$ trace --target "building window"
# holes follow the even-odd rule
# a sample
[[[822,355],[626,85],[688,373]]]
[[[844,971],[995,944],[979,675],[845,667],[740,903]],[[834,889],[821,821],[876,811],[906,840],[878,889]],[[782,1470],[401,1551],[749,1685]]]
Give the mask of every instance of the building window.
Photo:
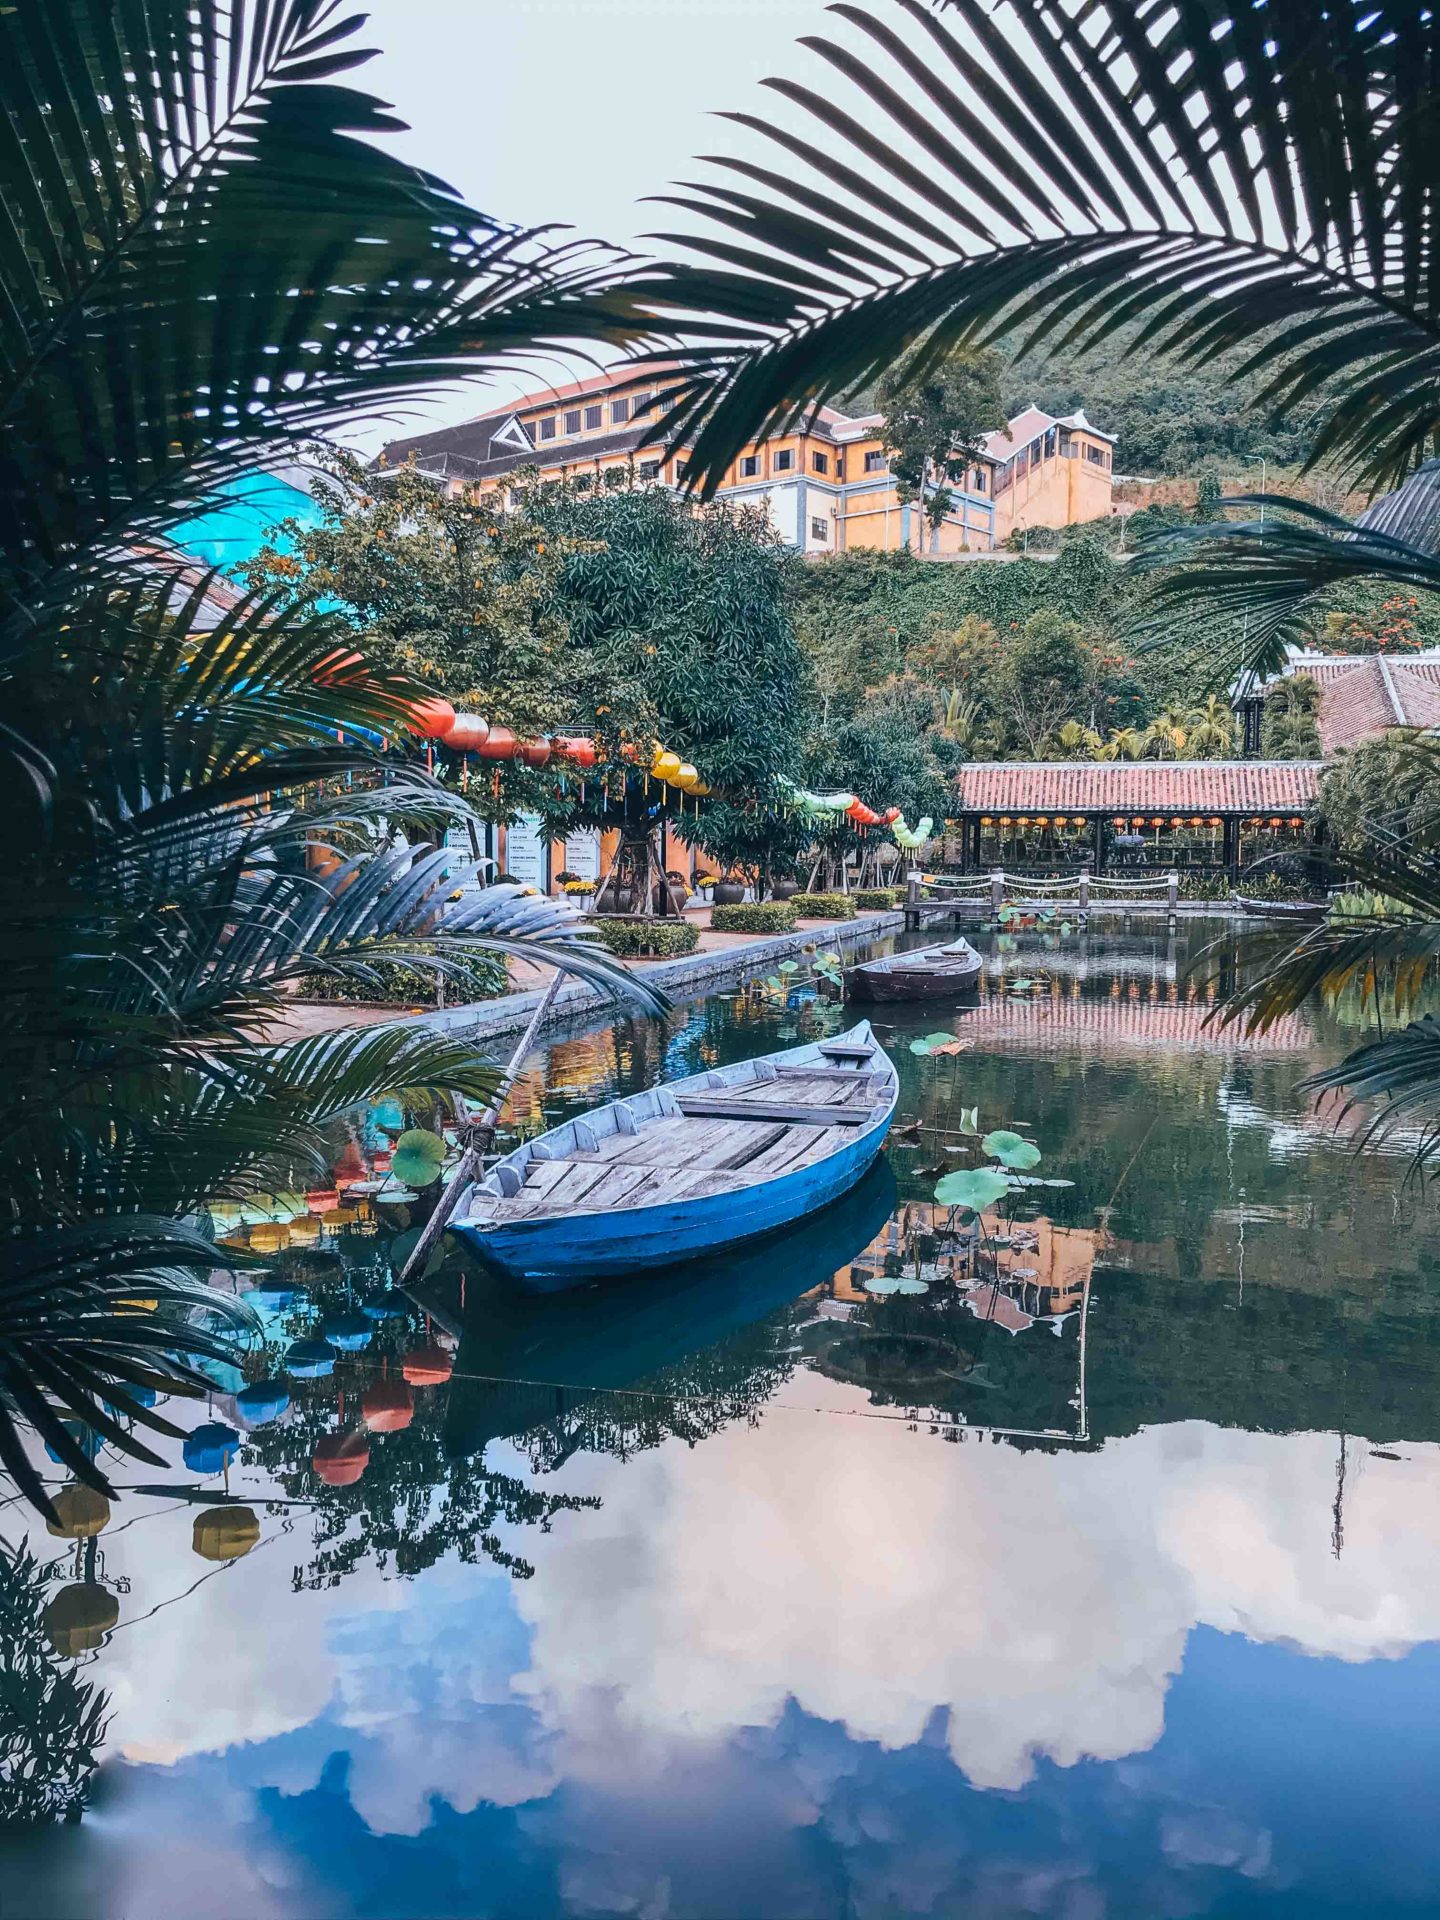
[[[1109,466],[1109,456],[1107,451],[1099,447],[1087,444],[1085,450],[1086,456],[1089,461],[1101,467]]]
[[[587,406],[584,411],[584,425],[586,431],[591,431],[601,428],[603,420],[603,409],[601,405],[596,404]]]
[[[780,472],[792,470],[794,459],[793,451],[789,449],[783,449],[776,452],[773,457],[773,467],[775,471]]]
[[[536,423],[536,430],[539,440],[544,441],[553,440],[556,436],[556,421],[555,416],[547,416]]]
[[[829,458],[826,453],[819,451],[812,451],[811,462],[813,471],[823,474],[829,474]]]
[[[639,419],[651,410],[652,396],[646,392],[633,397],[631,404],[632,417]]]
[[[581,431],[582,415],[579,409],[567,411],[564,415],[564,430],[567,435],[577,434]]]
[[[879,450],[866,451],[864,458],[864,471],[868,473],[880,471],[886,468],[888,463],[885,453]]]
[[[975,491],[981,494],[986,494],[988,485],[988,479],[986,470],[982,468],[976,468],[974,477]]]
[[[610,404],[611,425],[620,425],[626,423],[630,417],[630,402],[628,397],[614,400]]]
[[[639,474],[642,481],[654,481],[658,479],[660,471],[660,462],[657,458],[641,461],[639,468]]]
[[[810,533],[813,540],[828,542],[829,532],[828,522],[824,517],[812,516],[810,523]]]
[[[757,453],[741,457],[739,464],[739,471],[742,478],[752,478],[758,476],[760,469],[760,459]]]

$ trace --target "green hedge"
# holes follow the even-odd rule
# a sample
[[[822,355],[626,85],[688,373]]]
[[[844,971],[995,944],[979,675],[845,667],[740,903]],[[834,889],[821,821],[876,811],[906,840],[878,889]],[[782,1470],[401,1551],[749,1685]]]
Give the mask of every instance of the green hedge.
[[[893,910],[898,904],[903,896],[903,889],[895,888],[862,889],[849,896],[858,910],[868,912]]]
[[[720,905],[712,908],[711,925],[715,931],[762,934],[767,933],[787,933],[795,930],[797,917],[794,901],[771,901],[759,904]]]
[[[601,917],[590,922],[598,931],[601,943],[616,957],[679,957],[695,952],[699,940],[699,928],[691,922],[678,919],[637,920]]]
[[[793,897],[790,903],[801,917],[840,920],[852,919],[855,915],[854,898],[836,893],[800,893]]]
[[[366,961],[366,977],[351,978],[319,973],[306,976],[297,989],[297,999],[328,1003],[433,1008],[439,1005],[438,986],[441,976],[429,968],[418,968],[397,961]],[[444,1003],[451,1007],[498,997],[506,991],[507,979],[503,959],[488,954],[450,961],[444,976]]]

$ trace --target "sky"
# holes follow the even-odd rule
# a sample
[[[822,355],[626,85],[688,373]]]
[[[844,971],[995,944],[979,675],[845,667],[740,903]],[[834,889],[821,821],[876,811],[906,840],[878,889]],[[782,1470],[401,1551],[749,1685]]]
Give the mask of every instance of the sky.
[[[641,201],[689,172],[691,157],[737,140],[711,117],[719,109],[767,110],[757,84],[769,74],[801,72],[811,57],[793,44],[802,33],[834,30],[820,0],[372,0],[360,42],[381,52],[354,80],[390,104],[411,130],[396,140],[396,151],[446,180],[470,203],[505,221],[528,225],[559,221],[586,235],[630,246],[671,216]],[[493,386],[473,385],[429,407],[422,418],[435,424],[466,418],[536,382],[501,376]]]

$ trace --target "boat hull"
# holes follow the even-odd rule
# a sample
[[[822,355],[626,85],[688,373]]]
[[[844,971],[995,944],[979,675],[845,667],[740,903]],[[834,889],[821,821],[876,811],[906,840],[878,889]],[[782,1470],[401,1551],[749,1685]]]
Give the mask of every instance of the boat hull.
[[[719,1192],[678,1196],[674,1201],[496,1219],[482,1207],[474,1218],[463,1201],[449,1228],[484,1264],[530,1292],[556,1292],[594,1280],[662,1268],[758,1240],[818,1212],[857,1185],[883,1148],[898,1098],[898,1077],[863,1020],[848,1035],[771,1055],[768,1062],[824,1068],[829,1058],[874,1058],[889,1080],[872,1115],[824,1157],[765,1179],[738,1181]],[[532,1154],[555,1158],[554,1147],[573,1143],[576,1127],[600,1137],[618,1127],[622,1109],[647,1106],[680,1093],[722,1092],[755,1063],[745,1062],[609,1105],[557,1128],[505,1157],[484,1180],[512,1193],[522,1186]]]
[[[937,970],[930,974],[919,969],[903,972],[872,972],[863,967],[852,968],[845,978],[850,999],[871,1003],[922,1000],[953,1000],[978,990],[983,965],[978,962],[974,967],[962,970]]]
[[[592,1280],[659,1268],[706,1255],[774,1233],[828,1206],[862,1178],[882,1150],[889,1123],[888,1117],[881,1127],[865,1130],[857,1140],[818,1164],[749,1188],[653,1208],[619,1209],[610,1214],[481,1228],[459,1220],[450,1229],[486,1264],[497,1269],[530,1292],[555,1292]]]

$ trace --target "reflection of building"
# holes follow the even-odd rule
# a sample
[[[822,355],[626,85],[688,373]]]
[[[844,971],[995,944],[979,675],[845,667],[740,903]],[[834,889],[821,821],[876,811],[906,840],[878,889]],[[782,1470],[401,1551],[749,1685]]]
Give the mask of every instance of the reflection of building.
[[[981,1314],[986,1318],[997,1317],[1013,1332],[1037,1319],[1061,1316],[1079,1308],[1104,1236],[1097,1228],[1059,1226],[1044,1216],[1014,1225],[1012,1245],[981,1253],[975,1230],[954,1227],[954,1210],[932,1202],[915,1201],[907,1204],[821,1291],[832,1299],[852,1305],[876,1303],[866,1284],[877,1277],[912,1277],[935,1287],[950,1283],[965,1289],[991,1291],[989,1279],[991,1258],[1000,1290],[995,1313]],[[999,1307],[1001,1299],[1019,1311],[1019,1320]]]
[[[1279,1016],[1265,1032],[1246,1035],[1242,1026],[1212,1023],[1214,1004],[1205,1000],[1158,999],[1144,996],[1137,982],[1117,987],[1106,1000],[1083,997],[1076,982],[1068,992],[1017,998],[1002,994],[983,1000],[963,1017],[963,1034],[988,1048],[1010,1045],[1072,1052],[1086,1047],[1104,1053],[1134,1050],[1226,1054],[1235,1052],[1288,1054],[1303,1052],[1314,1039],[1302,1014]]]
[[[832,407],[819,407],[793,429],[743,447],[723,477],[719,496],[737,505],[762,504],[781,537],[807,555],[819,556],[855,547],[939,552],[989,551],[1018,529],[1073,524],[1111,513],[1113,438],[1090,424],[1082,411],[1059,419],[1031,405],[999,431],[986,434],[978,460],[952,488],[952,504],[933,545],[917,511],[900,503],[880,433],[880,415],[849,416]],[[392,442],[381,457],[391,465],[408,459],[458,493],[467,486],[496,487],[523,466],[538,467],[545,478],[566,478],[583,489],[636,481],[675,486],[684,480],[685,454],[643,444],[655,412],[652,393],[626,390],[634,371],[622,369],[567,385],[537,390],[504,408],[456,426]],[[656,369],[656,389],[663,393],[666,375]]]

